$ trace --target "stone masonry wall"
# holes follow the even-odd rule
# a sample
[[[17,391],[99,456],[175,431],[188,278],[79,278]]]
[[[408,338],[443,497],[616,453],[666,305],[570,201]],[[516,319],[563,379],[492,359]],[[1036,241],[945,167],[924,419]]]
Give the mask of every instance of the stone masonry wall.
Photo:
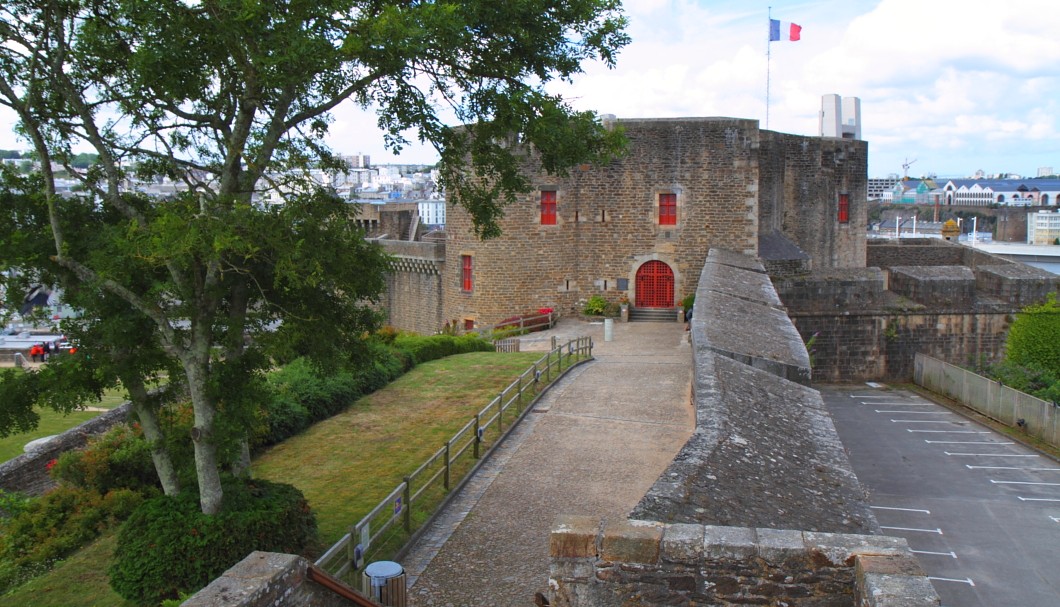
[[[308,607],[348,607],[356,604],[307,579],[308,561],[301,556],[255,551],[197,593],[182,603],[182,607]]]
[[[67,451],[84,447],[89,438],[105,433],[113,427],[126,421],[130,411],[130,405],[126,403],[66,431],[44,444],[40,449],[20,455],[0,465],[0,489],[7,491],[17,491],[36,496],[42,494],[56,485],[49,475],[47,469],[47,463]]]
[[[634,520],[602,523],[595,518],[567,516],[557,520],[550,535],[550,603],[558,607],[604,607],[633,604],[646,607],[685,605],[740,606],[751,604],[781,607],[923,607],[940,605],[939,599],[904,538],[685,524],[665,524]]]
[[[1001,358],[1011,316],[1004,313],[888,312],[854,310],[835,314],[789,311],[789,315],[805,341],[816,335],[811,355],[814,381],[820,382],[887,381],[908,381],[912,378],[914,355],[919,352],[959,365],[989,363]]]
[[[395,258],[387,277],[385,298],[382,304],[388,315],[388,324],[397,328],[428,335],[438,332],[446,321],[442,314],[442,282],[445,271],[445,243],[437,243],[385,240],[379,241],[388,254]]]
[[[758,121],[734,119],[657,119],[617,121],[629,139],[629,154],[605,165],[576,167],[566,179],[546,175],[532,157],[524,166],[536,189],[507,208],[501,223],[504,236],[484,243],[474,238],[468,214],[460,208],[447,207],[446,275],[443,280],[445,318],[473,318],[482,326],[518,313],[553,306],[561,313],[577,312],[587,298],[597,293],[614,302],[619,299],[618,280],[628,280],[628,296],[635,301],[635,272],[645,261],[665,261],[675,272],[675,303],[692,291],[709,248],[717,246],[752,255],[756,254]],[[658,225],[657,202],[660,193],[677,194],[677,226]],[[557,225],[540,225],[540,190],[557,191]],[[460,271],[464,254],[473,258],[474,287],[470,293],[462,290]]]
[[[813,258],[813,269],[818,271],[831,268],[864,267],[867,217],[867,165],[868,147],[865,141],[799,136],[762,130],[760,153],[760,232],[765,233],[771,231],[782,232]],[[838,222],[839,196],[848,195],[848,222]]]

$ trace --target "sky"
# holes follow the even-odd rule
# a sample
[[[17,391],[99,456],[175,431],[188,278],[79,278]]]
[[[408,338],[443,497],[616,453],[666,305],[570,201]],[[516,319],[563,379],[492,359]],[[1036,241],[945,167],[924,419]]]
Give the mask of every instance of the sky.
[[[822,95],[832,93],[861,98],[862,137],[869,142],[869,176],[908,175],[969,176],[978,171],[1036,176],[1040,167],[1060,168],[1060,1],[1054,0],[624,0],[632,42],[619,53],[615,70],[592,62],[570,83],[550,83],[548,91],[564,95],[575,108],[626,118],[725,116],[758,119],[766,129],[766,80],[769,73],[769,130],[816,136]],[[413,143],[397,156],[386,150],[373,113],[350,103],[338,107],[328,142],[337,152],[370,154],[373,163],[401,162],[432,163],[438,159],[432,148]],[[802,25],[801,41],[767,43],[769,17]],[[26,149],[8,128],[0,127],[0,149]],[[12,115],[0,112],[0,125],[13,125]]]

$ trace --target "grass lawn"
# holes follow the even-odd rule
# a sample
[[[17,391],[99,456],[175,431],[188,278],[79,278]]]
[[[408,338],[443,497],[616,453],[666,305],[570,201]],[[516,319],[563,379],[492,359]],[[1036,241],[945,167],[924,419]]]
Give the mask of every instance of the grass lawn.
[[[33,440],[47,436],[59,434],[79,424],[96,417],[101,412],[95,411],[75,411],[67,415],[48,410],[38,410],[40,421],[38,428],[32,431],[13,435],[0,439],[0,462],[4,462],[22,454],[24,445]],[[102,402],[90,404],[92,408],[111,409],[125,402],[126,398],[124,390],[110,390],[104,396]]]
[[[386,387],[362,399],[343,412],[266,451],[253,461],[254,476],[295,485],[305,493],[318,519],[323,548],[331,544],[390,492],[403,476],[411,473],[543,353],[534,352],[513,354],[477,353],[459,355],[422,364]],[[57,566],[54,570],[0,597],[0,605],[20,605],[43,607],[91,607],[102,606],[133,607],[110,589],[106,574],[117,539],[114,530]]]
[[[28,582],[11,592],[0,597],[0,605],[38,607],[135,607],[135,603],[127,602],[110,588],[106,571],[116,545],[117,531],[112,530],[55,567],[51,572]]]
[[[508,354],[474,353],[449,357],[420,365],[383,389],[363,398],[347,410],[268,450],[253,461],[254,476],[295,485],[303,491],[317,516],[321,541],[329,547],[385,497],[403,478],[417,468],[505,387],[543,354],[538,352]]]

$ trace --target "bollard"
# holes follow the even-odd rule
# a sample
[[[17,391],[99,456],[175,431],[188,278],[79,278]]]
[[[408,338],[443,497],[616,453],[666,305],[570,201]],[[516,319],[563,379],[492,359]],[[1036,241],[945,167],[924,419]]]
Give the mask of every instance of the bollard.
[[[613,341],[613,319],[609,318],[604,319],[604,341],[607,342]]]

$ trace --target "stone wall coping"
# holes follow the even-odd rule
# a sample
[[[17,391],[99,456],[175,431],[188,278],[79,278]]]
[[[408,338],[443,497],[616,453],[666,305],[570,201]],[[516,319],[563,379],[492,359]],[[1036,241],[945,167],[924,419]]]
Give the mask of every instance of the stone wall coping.
[[[866,572],[913,575],[922,575],[905,539],[900,537],[817,532],[777,529],[704,525],[681,523],[669,524],[652,521],[629,520],[606,522],[587,516],[559,516],[553,525],[550,536],[550,556],[554,558],[583,558],[646,564],[663,562],[692,564],[706,558],[742,559],[757,557],[773,563],[814,555],[824,558],[834,566],[853,566],[856,558],[874,557],[865,566]],[[906,561],[913,557],[912,568]]]

